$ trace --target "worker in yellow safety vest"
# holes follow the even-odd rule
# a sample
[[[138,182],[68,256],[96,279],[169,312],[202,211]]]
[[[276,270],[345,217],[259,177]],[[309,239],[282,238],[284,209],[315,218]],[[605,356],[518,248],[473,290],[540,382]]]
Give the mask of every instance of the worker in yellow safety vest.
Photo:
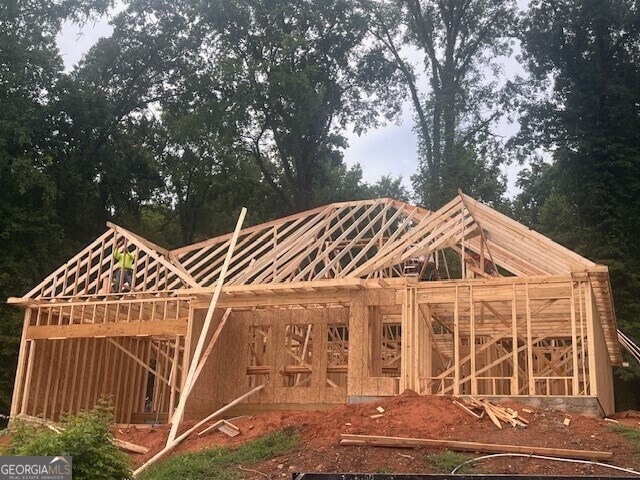
[[[118,267],[115,271],[113,285],[113,291],[118,293],[132,290],[133,286],[133,266],[135,259],[135,254],[127,250],[126,245],[125,238],[120,238],[117,242],[113,254],[114,259],[118,262]]]

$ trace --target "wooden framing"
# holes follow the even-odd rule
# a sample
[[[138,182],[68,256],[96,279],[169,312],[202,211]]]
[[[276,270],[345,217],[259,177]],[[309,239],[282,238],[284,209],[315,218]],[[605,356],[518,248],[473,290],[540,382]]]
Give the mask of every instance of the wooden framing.
[[[422,394],[441,394],[522,397],[583,397],[597,402],[606,414],[613,410],[611,366],[622,364],[607,268],[587,260],[460,192],[451,202],[434,212],[386,198],[332,204],[259,225],[170,251],[116,225],[108,224],[108,230],[21,298],[11,298],[8,302],[26,309],[11,415],[26,414],[56,420],[63,413],[88,408],[102,395],[113,399],[118,423],[172,422],[171,445],[183,418],[199,420],[259,386],[264,386],[229,410],[230,414],[287,408],[317,408],[372,397],[396,395],[408,388]],[[119,294],[109,290],[115,269],[112,252],[120,236],[136,254],[133,291]],[[433,255],[445,281],[420,281],[414,268],[419,258]]]

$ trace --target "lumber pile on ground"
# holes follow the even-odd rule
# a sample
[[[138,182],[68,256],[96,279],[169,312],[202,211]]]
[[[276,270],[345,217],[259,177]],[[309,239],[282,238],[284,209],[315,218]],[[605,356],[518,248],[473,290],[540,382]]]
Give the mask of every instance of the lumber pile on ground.
[[[469,414],[479,419],[483,417],[485,413],[498,428],[502,430],[502,423],[508,424],[514,427],[518,427],[523,428],[527,426],[528,420],[520,416],[518,412],[510,408],[498,406],[482,398],[469,397],[464,402],[464,404],[454,399],[454,403]]]
[[[517,453],[558,457],[583,460],[611,460],[613,452],[603,451],[594,451],[539,447],[512,445],[490,444],[474,442],[415,438],[396,437],[365,435],[341,434],[340,446],[366,446],[389,447],[410,448],[420,446],[442,448],[451,450],[488,453]]]

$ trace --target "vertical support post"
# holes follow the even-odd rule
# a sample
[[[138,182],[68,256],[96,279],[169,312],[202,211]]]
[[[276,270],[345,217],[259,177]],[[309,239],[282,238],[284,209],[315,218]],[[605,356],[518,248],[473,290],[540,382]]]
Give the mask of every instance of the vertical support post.
[[[420,377],[423,355],[421,355],[420,328],[418,307],[417,300],[417,292],[416,288],[410,288],[411,304],[411,316],[413,339],[413,349],[412,347],[413,358],[412,389],[418,393],[420,393]]]
[[[29,354],[27,364],[27,369],[23,389],[22,396],[22,400],[20,408],[20,413],[24,414],[27,413],[27,408],[29,397],[33,366],[35,359],[36,340],[29,340]]]
[[[512,333],[513,375],[511,386],[511,395],[519,395],[519,372],[518,357],[519,359],[518,350],[517,313],[517,304],[516,285],[512,284],[512,306],[511,311]]]
[[[430,305],[426,305],[425,310],[420,310],[424,316],[425,324],[426,325],[425,332],[424,353],[424,376],[428,378],[426,385],[430,384],[430,379],[433,375],[433,351],[436,341],[433,335],[433,331]],[[430,389],[425,393],[431,393]]]
[[[27,388],[24,384],[24,376],[27,358],[26,355],[27,343],[26,339],[27,329],[30,323],[32,308],[27,308],[25,312],[18,359],[18,366],[15,379],[14,380],[14,384],[11,407],[10,410],[10,417],[14,417],[20,408],[20,401],[22,397],[22,388]]]
[[[409,317],[408,313],[409,309],[408,305],[409,301],[408,289],[406,286],[403,292],[403,303],[401,313],[401,327],[403,338],[401,345],[401,361],[400,392],[404,392],[408,387],[409,389],[408,383],[409,359],[411,354],[409,331]],[[353,356],[350,354],[349,359]]]
[[[186,381],[186,373],[189,368],[191,356],[191,339],[193,335],[193,329],[195,317],[195,310],[190,304],[189,309],[187,331],[185,337],[183,353],[182,371],[180,387],[182,391]]]
[[[368,340],[367,351],[369,362],[369,369],[368,374],[373,377],[378,377],[382,376],[382,368],[383,364],[382,359],[382,318],[378,306],[369,307],[369,315],[367,328],[368,330]]]
[[[529,285],[527,282],[525,285],[526,312],[527,324],[527,356],[528,380],[529,390],[528,395],[532,396],[536,394],[533,367],[533,355],[531,315],[531,306],[529,292]]]
[[[53,374],[54,365],[56,365],[57,352],[57,348],[60,340],[48,340],[50,356],[48,370],[46,377],[47,378],[44,396],[42,418],[46,420],[48,419],[53,420],[53,418],[47,416],[50,410],[50,406],[49,402],[52,382],[56,381]]]
[[[460,347],[459,326],[459,287],[455,286],[454,320],[454,343],[453,348],[454,376],[453,395],[460,395],[460,365],[459,361],[460,357],[459,352]]]
[[[593,313],[594,307],[592,287],[589,281],[587,291],[585,293],[585,297],[587,324],[587,336],[589,373],[590,395],[593,396],[597,396],[596,365],[594,326],[595,319]]]
[[[171,423],[171,419],[175,405],[175,397],[177,384],[178,364],[178,360],[180,344],[180,336],[177,334],[174,345],[172,364],[170,376],[170,388],[169,411],[169,417],[168,422]]]
[[[64,374],[66,380],[68,373],[68,368],[67,371],[63,371],[62,365],[62,361],[65,355],[66,347],[68,340],[59,340],[60,346],[60,350],[57,357],[51,360],[58,367],[56,372],[54,385],[52,394],[51,409],[50,418],[55,421],[56,419],[56,413],[58,413],[56,409],[59,396],[58,392],[59,392],[60,385],[62,382],[62,377]]]
[[[404,378],[404,388],[407,389],[415,390],[416,362],[418,344],[415,341],[416,337],[415,332],[415,309],[414,305],[415,295],[414,296],[415,289],[409,288],[405,288],[405,321],[403,327],[403,347],[402,358],[404,362],[405,369],[402,373]]]
[[[579,374],[578,361],[577,338],[577,331],[575,309],[575,284],[572,280],[571,285],[571,303],[570,307],[571,323],[572,347],[572,367],[573,371],[572,380],[572,395],[576,396],[579,395]],[[569,392],[565,392],[566,395]]]
[[[583,387],[583,395],[588,395],[588,382],[586,366],[586,358],[584,344],[585,340],[584,323],[585,315],[584,317],[583,300],[584,297],[583,292],[584,287],[585,289],[586,282],[578,282],[579,288],[579,295],[578,299],[579,303],[580,336],[581,362],[582,371]]]
[[[73,370],[74,370],[75,374],[71,383],[71,391],[76,392],[76,384],[80,379],[78,391],[78,394],[71,395],[71,402],[69,406],[69,411],[74,414],[82,408],[82,396],[84,381],[84,375],[81,374],[81,370],[86,366],[86,360],[88,345],[92,339],[86,338],[80,338],[78,341],[78,350],[76,359]],[[77,368],[79,364],[83,368]]]
[[[471,395],[477,395],[478,393],[477,389],[476,366],[476,359],[475,336],[475,315],[473,293],[473,287],[469,285],[469,295],[470,335],[470,353],[471,357],[470,359],[471,369],[470,373],[471,379]]]
[[[104,350],[110,347],[104,339],[98,339],[94,338],[88,340],[85,345],[85,357],[82,362],[86,362],[87,350],[91,350],[91,357],[89,370],[93,372],[101,370],[106,378],[106,373],[104,372],[102,359],[103,359]],[[106,393],[106,391],[99,392],[98,380],[96,377],[95,386],[95,394],[90,397],[91,392],[91,388],[87,388],[86,403],[86,408],[88,408],[91,402],[98,398],[101,393]],[[94,364],[96,355],[96,351],[99,347],[97,364],[94,369]],[[89,387],[91,384],[91,375],[89,378]],[[79,402],[77,410],[81,409]]]

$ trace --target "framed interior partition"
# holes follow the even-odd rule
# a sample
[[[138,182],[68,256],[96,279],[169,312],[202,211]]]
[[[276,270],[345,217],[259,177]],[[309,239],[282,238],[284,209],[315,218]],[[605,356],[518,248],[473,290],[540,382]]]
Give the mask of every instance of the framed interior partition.
[[[595,345],[605,345],[597,310],[593,308],[592,288],[588,279],[550,278],[536,280],[511,278],[495,281],[422,282],[405,289],[403,311],[403,387],[415,389],[419,394],[442,394],[496,396],[599,396],[594,380],[595,358],[608,362],[604,347],[597,351]]]

